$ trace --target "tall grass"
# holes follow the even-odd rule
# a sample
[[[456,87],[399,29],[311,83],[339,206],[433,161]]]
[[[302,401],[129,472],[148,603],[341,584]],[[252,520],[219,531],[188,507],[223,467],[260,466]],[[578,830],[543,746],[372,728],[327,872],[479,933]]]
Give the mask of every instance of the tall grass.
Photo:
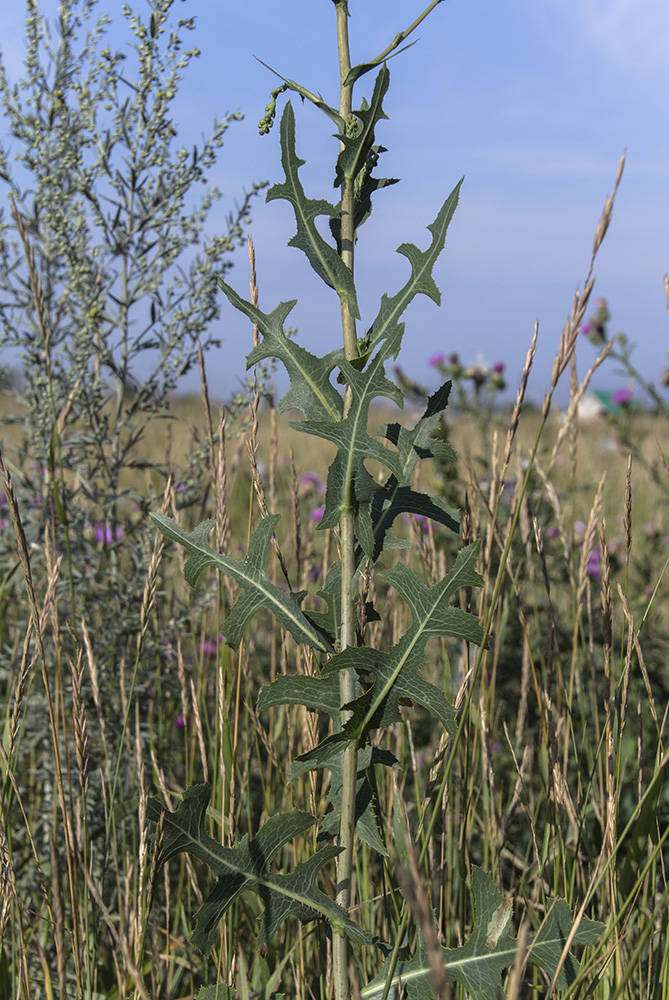
[[[401,891],[417,917],[435,909],[441,943],[453,948],[466,940],[474,918],[466,878],[472,863],[492,872],[503,894],[512,896],[519,939],[555,895],[606,923],[606,931],[565,996],[669,998],[667,934],[665,735],[667,700],[666,542],[661,533],[666,491],[623,455],[598,449],[605,425],[582,425],[573,406],[563,422],[538,427],[538,414],[513,413],[505,446],[498,433],[460,469],[430,483],[463,504],[465,540],[480,537],[486,590],[461,597],[491,627],[492,643],[477,665],[470,649],[444,641],[433,652],[429,673],[460,709],[458,739],[451,745],[414,706],[385,739],[402,767],[380,772],[377,789],[387,860],[360,844],[355,856],[359,923],[385,941],[395,942],[402,907],[392,884],[402,863],[414,874]],[[183,589],[179,550],[166,550],[141,515],[132,540],[145,559],[143,600],[116,677],[105,675],[84,614],[77,623],[60,620],[61,561],[52,558],[49,541],[24,541],[32,496],[9,476],[12,444],[3,459],[4,519],[13,521],[15,543],[8,544],[9,522],[3,530],[2,813],[3,900],[0,996],[189,997],[215,977],[235,985],[238,995],[326,996],[330,988],[330,943],[320,926],[286,926],[265,952],[254,947],[256,907],[247,897],[232,905],[209,960],[188,943],[192,919],[208,888],[208,874],[184,856],[159,869],[160,836],[151,836],[145,806],[151,792],[173,807],[187,784],[206,779],[214,786],[208,817],[221,844],[258,827],[269,814],[297,804],[322,817],[328,783],[310,774],[288,785],[283,763],[316,743],[320,721],[304,708],[283,707],[260,718],[254,708],[260,685],[286,670],[299,651],[269,620],[251,631],[237,655],[219,641],[219,626],[233,595],[214,578],[194,593]],[[272,508],[285,511],[273,576],[300,580],[324,573],[337,539],[316,530],[320,469],[268,402],[230,426],[205,394],[207,406],[176,405],[170,442],[162,421],[147,443],[153,461],[171,470],[162,506],[187,524],[212,515],[224,550],[244,551],[254,513],[270,496]],[[452,542],[429,524],[412,521],[403,528],[413,543],[406,558],[433,580],[443,572]],[[363,623],[370,639],[390,642],[402,632],[404,610],[373,573],[367,591],[383,609],[382,621]],[[549,986],[521,949],[507,984],[508,997],[546,996]],[[106,559],[113,544],[119,567],[108,586],[123,586],[124,574],[138,563],[123,543],[82,537],[82,561],[91,547]],[[661,441],[662,418],[634,417],[641,450],[654,430]],[[362,949],[356,976],[364,984],[377,972]],[[187,459],[195,442],[204,473],[194,483]],[[176,427],[190,427],[188,445],[180,444]],[[453,423],[451,440],[472,435]],[[288,864],[300,860],[298,846],[288,849]],[[307,657],[297,669],[313,670]]]
[[[461,538],[423,517],[398,518],[394,529],[409,545],[379,554],[378,570],[401,562],[417,576],[378,573],[374,560],[361,564],[359,600],[341,631],[343,651],[394,647],[408,634],[414,612],[400,599],[398,580],[444,582],[462,544],[478,543],[482,588],[461,587],[460,608],[481,623],[465,633],[490,642],[478,645],[441,635],[429,645],[424,677],[458,709],[450,733],[409,697],[401,699],[401,720],[377,730],[371,722],[355,742],[355,756],[372,732],[377,758],[397,766],[366,766],[377,825],[371,821],[353,849],[351,879],[325,864],[319,872],[330,903],[336,898],[375,945],[351,953],[334,923],[284,921],[269,941],[257,944],[262,906],[255,895],[236,894],[220,922],[197,917],[199,933],[214,940],[205,956],[192,943],[197,910],[221,890],[206,868],[175,848],[170,816],[180,803],[193,801],[192,785],[212,787],[204,816],[208,832],[223,847],[252,851],[257,832],[276,815],[297,808],[317,817],[316,831],[283,843],[274,860],[278,872],[310,863],[323,840],[337,835],[337,769],[288,771],[293,762],[328,736],[329,719],[290,703],[258,709],[258,692],[284,674],[321,676],[313,650],[301,646],[267,613],[256,614],[237,649],[222,641],[230,611],[240,597],[234,578],[211,574],[193,588],[185,586],[183,550],[155,534],[147,513],[159,510],[187,532],[209,518],[217,550],[238,560],[260,524],[273,526],[271,565],[266,569],[274,588],[294,592],[322,583],[339,554],[352,553],[355,495],[336,530],[320,530],[328,455],[297,437],[278,413],[264,371],[252,380],[244,411],[210,399],[204,354],[192,327],[189,361],[197,343],[202,396],[154,411],[149,385],[143,410],[123,386],[126,369],[115,375],[113,400],[96,381],[92,440],[78,380],[65,363],[53,368],[43,268],[60,263],[34,253],[33,235],[18,209],[15,221],[24,252],[26,321],[38,323],[37,357],[45,364],[45,393],[34,383],[29,410],[39,436],[17,428],[26,413],[11,399],[5,404],[13,435],[6,435],[0,465],[0,698],[5,722],[0,752],[0,997],[126,998],[466,996],[452,971],[468,948],[470,958],[493,954],[511,920],[515,960],[503,974],[506,997],[669,998],[667,863],[667,538],[663,534],[668,464],[650,436],[666,434],[666,416],[630,415],[621,436],[607,424],[603,452],[601,427],[583,425],[578,408],[596,370],[615,351],[606,337],[586,372],[578,374],[576,346],[593,291],[592,267],[611,219],[612,195],[597,227],[591,263],[556,345],[552,378],[539,409],[526,406],[538,334],[534,329],[513,410],[472,425],[450,419],[437,433],[461,451],[460,463],[436,448],[424,492],[462,510]],[[363,134],[350,121],[350,75],[380,65],[401,42],[401,35],[374,62],[351,69],[343,58],[341,122],[343,154]],[[349,292],[343,318],[347,361],[337,360],[352,400],[358,351]],[[560,924],[560,946],[543,965],[534,962],[543,928]],[[351,284],[354,232],[335,236]],[[482,931],[474,904],[487,891],[495,913]],[[145,48],[158,36],[162,20],[133,26]],[[499,996],[497,980],[468,987],[478,1000]],[[381,119],[387,71],[380,71],[372,118]],[[561,383],[569,382],[569,405],[559,421],[554,401]],[[347,47],[345,2],[337,2],[340,52]],[[268,114],[270,125],[279,91],[291,87],[319,105],[324,102],[289,80],[275,94]],[[282,151],[298,172],[286,116]],[[314,598],[312,617],[334,599],[323,591]],[[430,969],[417,985],[406,985],[407,971]],[[258,300],[251,246],[251,300]],[[384,957],[389,971],[385,987],[377,979]],[[353,174],[341,186],[353,203]]]

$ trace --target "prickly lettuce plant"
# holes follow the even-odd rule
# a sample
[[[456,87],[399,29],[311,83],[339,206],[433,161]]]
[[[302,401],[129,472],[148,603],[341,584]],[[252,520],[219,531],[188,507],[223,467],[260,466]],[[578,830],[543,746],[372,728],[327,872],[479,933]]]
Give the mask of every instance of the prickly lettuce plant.
[[[458,532],[458,516],[442,502],[413,488],[418,462],[455,457],[448,445],[432,437],[451,390],[447,381],[429,399],[424,412],[410,428],[391,422],[374,435],[369,430],[370,404],[383,397],[402,407],[404,393],[387,377],[387,364],[399,354],[405,331],[401,316],[418,293],[440,304],[440,294],[432,274],[459,198],[460,182],[444,201],[429,229],[431,237],[427,250],[404,242],[397,251],[408,259],[411,274],[401,289],[382,298],[377,314],[360,337],[355,323],[361,319],[354,277],[354,250],[357,231],[370,214],[375,193],[394,182],[375,173],[382,148],[375,140],[390,79],[386,60],[439,1],[435,1],[374,60],[350,67],[347,1],[335,0],[341,75],[338,108],[288,78],[274,93],[260,131],[271,128],[279,92],[290,90],[311,101],[335,124],[339,146],[334,182],[340,193],[339,204],[307,197],[300,179],[293,107],[287,102],[279,126],[284,179],[269,190],[267,200],[286,199],[294,209],[297,231],[288,244],[303,251],[316,273],[338,295],[344,342],[318,358],[287,336],[285,325],[296,300],[284,301],[265,313],[220,279],[226,297],[258,328],[259,342],[247,357],[249,367],[271,357],[283,363],[291,383],[278,409],[300,411],[302,419],[291,423],[297,430],[337,446],[330,466],[321,528],[337,531],[340,559],[323,582],[317,611],[305,591],[284,591],[269,580],[264,569],[280,516],[270,514],[258,522],[243,560],[217,553],[207,541],[216,522],[206,520],[189,533],[164,514],[150,515],[160,531],[189,552],[184,577],[193,586],[209,566],[230,577],[239,585],[239,597],[221,627],[226,642],[236,650],[256,613],[268,609],[296,642],[308,648],[319,667],[313,675],[283,675],[261,690],[258,711],[293,703],[326,714],[330,732],[291,764],[291,781],[310,770],[326,768],[331,772],[329,799],[332,807],[320,827],[321,847],[287,874],[273,871],[272,860],[287,843],[315,826],[317,818],[299,810],[273,815],[258,831],[225,848],[206,832],[209,785],[190,786],[174,813],[152,801],[149,815],[163,823],[163,861],[185,851],[207,864],[218,881],[198,912],[193,940],[205,952],[213,943],[219,920],[243,891],[256,893],[263,907],[259,942],[268,942],[285,919],[326,920],[331,930],[334,994],[338,1000],[350,997],[348,944],[379,948],[378,976],[361,989],[361,996],[375,998],[403,995],[419,998],[436,997],[434,945],[426,947],[426,927],[417,928],[414,956],[401,961],[398,948],[410,916],[403,910],[397,944],[374,941],[352,918],[352,868],[356,835],[381,854],[386,853],[377,818],[372,768],[397,765],[394,755],[379,746],[382,731],[401,719],[400,704],[418,704],[431,713],[455,745],[460,735],[458,714],[440,689],[423,677],[428,641],[445,636],[483,647],[490,640],[476,616],[452,604],[460,588],[476,588],[484,583],[476,569],[478,542],[462,547],[447,575],[431,587],[401,561],[379,574],[408,607],[410,624],[389,649],[361,646],[358,623],[379,615],[365,600],[359,583],[384,553],[407,545],[392,533],[395,520],[402,514],[421,515]],[[517,961],[517,941],[511,933],[512,900],[502,898],[488,873],[475,868],[469,873],[475,917],[471,938],[459,948],[435,948],[445,976],[481,1000],[493,1000],[500,995],[502,972]],[[573,921],[566,903],[557,900],[536,933],[525,941],[525,959],[545,970],[559,988],[573,982],[579,969],[569,945],[595,943],[600,930],[592,920]],[[378,70],[370,97],[353,110],[353,84],[372,70]],[[335,899],[317,885],[320,871],[335,861]],[[325,239],[316,224],[323,216],[329,221],[330,239]],[[367,461],[378,463],[382,473],[372,476]]]

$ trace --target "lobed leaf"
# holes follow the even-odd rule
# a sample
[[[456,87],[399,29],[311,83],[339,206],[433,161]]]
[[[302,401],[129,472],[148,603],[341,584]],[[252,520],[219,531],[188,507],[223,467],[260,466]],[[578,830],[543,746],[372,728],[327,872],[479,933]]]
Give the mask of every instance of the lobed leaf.
[[[515,963],[517,950],[517,939],[511,935],[512,901],[502,898],[488,873],[474,866],[470,877],[474,899],[474,925],[469,939],[461,948],[441,948],[448,981],[460,983],[473,1000],[497,1000],[502,994],[501,974]],[[574,923],[566,901],[556,900],[542,929],[528,939],[527,962],[540,966],[552,977]],[[387,996],[400,996],[400,988],[409,1000],[438,1000],[430,979],[431,968],[426,956],[423,940],[420,936],[415,958],[396,966]],[[593,920],[582,920],[574,938],[574,944],[597,944],[604,926]],[[381,1000],[386,990],[388,959],[383,972],[361,989],[361,1000]],[[578,961],[570,952],[556,983],[562,989],[575,981],[579,969]]]
[[[336,727],[340,726],[340,705],[341,701],[339,677],[335,672],[324,677],[287,675],[278,676],[274,682],[262,688],[258,700],[258,711],[286,704],[303,705],[312,710],[323,711],[331,717]],[[377,748],[365,747],[359,752],[356,792],[356,831],[361,839],[379,853],[388,854],[380,835],[375,815],[375,802],[372,788],[366,773],[369,766],[380,763],[389,766],[397,766],[398,762],[393,754]],[[338,831],[342,795],[344,746],[340,743],[336,753],[329,758],[326,765],[332,773],[327,801],[334,807],[325,817],[319,833],[319,839],[334,837]],[[307,771],[317,766],[313,761],[297,759],[291,765],[289,781],[294,781]]]
[[[335,186],[354,182],[366,165],[374,144],[375,127],[379,120],[388,118],[381,106],[389,85],[389,72],[385,64],[377,75],[370,105],[352,113],[361,125],[354,136],[347,135],[345,131],[338,136],[343,147],[337,160]]]
[[[397,386],[385,377],[384,364],[391,356],[395,356],[399,350],[404,328],[400,325],[389,335],[363,373],[343,359],[338,364],[351,390],[351,405],[346,418],[336,423],[319,420],[306,420],[290,423],[297,430],[332,441],[339,449],[329,469],[324,513],[319,526],[322,529],[336,527],[342,512],[359,512],[362,505],[370,503],[378,485],[363,464],[368,459],[375,459],[387,467],[397,476],[401,475],[401,467],[396,454],[367,432],[369,405],[380,396],[386,396],[401,406],[403,397]],[[367,554],[372,555],[373,539],[371,520],[367,509],[367,525],[361,518],[356,525],[356,532]]]
[[[417,461],[427,458],[456,459],[456,453],[448,443],[430,437],[438,425],[442,412],[447,406],[452,383],[448,380],[429,397],[425,411],[413,427],[409,429],[397,423],[383,425],[378,431],[379,436],[384,437],[397,448],[401,467],[401,477],[391,476],[381,489],[377,490],[372,499],[370,512],[374,535],[374,548],[373,557],[376,561],[384,548],[397,546],[399,541],[388,534],[396,517],[405,513],[426,517],[442,524],[458,534],[460,529],[458,514],[440,500],[413,490],[410,485]]]
[[[261,520],[251,537],[246,557],[242,561],[220,554],[210,547],[207,540],[215,521],[205,520],[191,532],[186,531],[165,515],[150,513],[151,520],[164,535],[182,545],[190,554],[184,570],[186,581],[193,587],[205,568],[212,566],[231,577],[242,587],[242,593],[225,621],[222,631],[227,643],[237,650],[247,624],[256,613],[264,608],[269,609],[299,643],[305,643],[323,652],[328,649],[329,643],[306,618],[299,605],[304,594],[287,594],[269,581],[264,571],[268,548],[280,515],[271,515]]]
[[[266,358],[275,358],[283,363],[291,381],[291,388],[277,405],[280,412],[293,408],[298,409],[306,418],[318,420],[337,421],[341,419],[343,408],[342,398],[330,381],[331,373],[344,357],[343,349],[336,350],[321,358],[316,357],[286,335],[282,326],[295,304],[296,300],[281,303],[269,314],[264,313],[243,298],[220,277],[219,284],[233,306],[248,316],[264,338],[247,356],[247,368]]]
[[[295,810],[272,816],[252,839],[246,834],[235,848],[223,847],[205,832],[204,821],[212,786],[205,784],[187,788],[176,812],[165,811],[155,799],[148,800],[149,819],[157,821],[164,815],[162,862],[184,852],[191,854],[206,864],[217,878],[215,886],[196,914],[196,928],[192,938],[194,944],[207,955],[216,937],[218,923],[232,903],[245,891],[254,891],[264,906],[259,937],[260,942],[268,942],[286,918],[293,916],[305,922],[318,918],[325,918],[337,933],[345,934],[360,944],[372,943],[367,933],[347,917],[345,911],[317,887],[316,878],[320,869],[341,852],[339,848],[327,845],[286,875],[271,872],[271,860],[283,846],[317,822],[312,815]]]
[[[433,237],[430,247],[425,251],[420,251],[414,244],[402,243],[397,251],[406,257],[411,262],[411,275],[408,281],[398,293],[391,298],[383,294],[379,311],[367,335],[372,346],[379,340],[387,336],[389,331],[396,327],[408,305],[418,293],[425,294],[439,305],[441,301],[441,295],[432,275],[433,267],[444,246],[447,230],[458,202],[462,179],[447,198],[433,223],[427,227]]]
[[[281,121],[282,164],[286,177],[286,181],[273,186],[267,193],[266,200],[285,199],[293,205],[298,230],[288,245],[302,250],[313,268],[323,281],[335,290],[342,301],[346,302],[350,314],[355,318],[360,318],[355,289],[351,274],[334,247],[327,243],[320,234],[314,220],[322,214],[330,218],[336,215],[336,208],[324,199],[307,199],[298,176],[299,167],[305,162],[295,154],[295,121],[292,106],[289,101],[284,110]]]
[[[353,742],[363,743],[373,729],[384,728],[401,719],[400,699],[410,699],[428,709],[452,736],[455,732],[456,710],[448,702],[440,689],[425,680],[418,672],[426,660],[425,649],[428,639],[440,636],[451,636],[478,644],[482,643],[484,635],[477,618],[450,604],[452,596],[461,586],[482,586],[483,580],[474,568],[481,544],[477,542],[459,551],[454,567],[446,577],[432,588],[425,585],[415,573],[400,563],[382,575],[400,594],[410,607],[412,618],[411,625],[400,641],[387,652],[363,647],[349,647],[329,660],[323,668],[323,685],[331,672],[346,669],[355,669],[359,676],[371,675],[375,681],[370,688],[345,707],[353,713],[341,731],[333,733],[297,759],[311,762],[312,766],[324,766],[339,754],[343,745]]]

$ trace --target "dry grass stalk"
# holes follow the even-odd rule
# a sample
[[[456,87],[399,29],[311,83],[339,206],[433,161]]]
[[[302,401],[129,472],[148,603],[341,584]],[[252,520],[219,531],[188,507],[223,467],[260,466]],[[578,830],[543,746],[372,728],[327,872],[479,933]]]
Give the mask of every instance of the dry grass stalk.
[[[487,788],[489,800],[488,817],[491,825],[490,840],[494,847],[500,844],[498,824],[495,805],[495,787],[494,772],[492,764],[490,744],[491,744],[485,701],[482,694],[479,700],[479,723],[480,727],[484,778]]]
[[[181,715],[184,729],[187,729],[190,716],[188,690],[188,686],[186,674],[185,660],[183,655],[183,651],[181,635],[177,633],[176,640],[177,666],[177,672],[179,683],[181,703]]]
[[[431,986],[439,1000],[450,1000],[451,993],[447,978],[447,972],[440,944],[435,927],[428,885],[424,873],[419,870],[416,855],[408,825],[404,829],[408,873],[400,864],[396,869],[397,879],[408,908],[421,930],[425,948],[425,954],[430,970],[429,975]]]
[[[139,840],[137,862],[137,886],[130,894],[128,909],[131,917],[130,931],[128,936],[135,963],[140,966],[143,950],[145,924],[147,913],[145,902],[147,879],[149,875],[149,821],[147,815],[148,792],[146,786],[144,760],[140,729],[139,704],[135,702],[135,727],[134,754],[138,793],[138,824]],[[155,850],[152,857],[155,859]]]
[[[534,327],[532,340],[526,356],[521,375],[520,385],[517,391],[516,400],[507,432],[504,455],[499,479],[498,492],[499,490],[498,502],[501,497],[501,493],[503,489],[503,482],[510,463],[515,438],[526,393],[529,376],[532,369],[535,356],[539,328],[537,320]]]
[[[623,151],[618,167],[613,191],[611,195],[607,197],[602,214],[597,226],[593,243],[592,259],[593,263],[608,229],[610,224],[616,195],[623,173],[627,154]]]
[[[192,709],[197,733],[200,756],[204,781],[208,783],[208,767],[204,736],[197,695],[192,677],[189,678]]]
[[[73,945],[72,950],[75,966],[75,977],[77,982],[81,982],[81,970],[80,966],[81,946],[78,921],[74,916],[79,910],[75,889],[76,883],[76,876],[74,868],[74,847],[69,815],[66,801],[61,762],[59,736],[42,634],[40,630],[41,615],[34,586],[27,543],[18,505],[14,491],[12,479],[0,452],[0,470],[3,475],[6,500],[11,515],[28,598],[46,698],[53,752],[55,780],[63,827],[63,832],[69,879],[70,899],[73,916]]]
[[[131,977],[134,990],[145,1000],[153,1000],[147,988],[141,973],[133,960],[124,937],[117,930],[116,921],[106,906],[90,873],[85,866],[81,864],[80,869],[87,884],[88,889],[95,902],[101,916],[124,961],[124,970],[126,975]]]
[[[82,696],[84,667],[84,650],[80,647],[78,651],[76,664],[69,658],[69,666],[72,682],[72,695],[73,701],[72,712],[74,728],[76,754],[82,798],[85,808],[85,801],[88,788],[88,748],[87,715]]]
[[[5,940],[5,935],[13,904],[18,919],[16,923],[20,941],[21,953],[25,955],[25,943],[23,939],[23,923],[20,915],[21,903],[17,890],[13,860],[9,848],[4,820],[4,814],[0,811],[0,940]]]
[[[535,860],[539,863],[540,855],[533,818],[524,800],[526,795],[525,782],[525,775],[531,771],[534,760],[534,742],[528,742],[524,747],[522,760],[520,766],[509,733],[505,720],[503,726],[507,742],[513,759],[517,777],[511,799],[502,826],[501,843],[505,842],[511,822],[518,806],[522,805],[523,810],[528,818],[532,834],[535,853]]]
[[[610,223],[614,202],[624,167],[625,155],[623,154],[618,169],[612,195],[607,198],[599,221],[596,228],[590,265],[583,292],[576,291],[572,305],[571,313],[562,331],[558,349],[554,362],[550,389],[546,393],[542,410],[542,420],[548,416],[554,392],[559,380],[570,363],[575,350],[577,339],[594,285],[594,281],[592,277],[595,259]],[[602,362],[612,347],[612,342],[608,343],[577,391],[573,385],[569,408],[564,426],[568,427],[575,414],[579,402],[585,392],[593,372]]]
[[[210,476],[210,483],[216,482],[215,457],[211,409],[205,363],[200,338],[198,337],[197,345],[198,349],[198,359],[203,405],[205,417],[205,425],[208,443],[208,461]]]
[[[8,779],[11,785],[20,811],[40,882],[40,886],[44,897],[50,921],[54,923],[48,888],[48,880],[42,867],[39,854],[34,839],[28,816],[19,786],[3,745],[0,740],[0,756]],[[7,864],[3,864],[3,877],[9,881],[10,888],[15,885],[13,862],[9,853],[8,842],[4,822],[3,812],[0,812],[0,836],[4,837],[5,850],[8,860]],[[21,904],[18,895],[14,899],[19,908]]]
[[[226,418],[225,407],[221,406],[219,415],[218,434],[218,452],[215,481],[216,485],[216,520],[218,549],[222,553],[227,553],[230,541],[231,529],[228,505],[227,476],[226,451]],[[229,580],[226,574],[225,581]]]
[[[649,708],[659,736],[661,732],[661,727],[654,696],[642,649],[638,637],[638,631],[635,626],[634,618],[626,596],[618,582],[617,589],[629,630],[628,643],[634,647],[648,698]]]
[[[50,866],[54,927],[54,937],[56,948],[56,961],[59,989],[62,997],[67,997],[67,986],[65,957],[66,953],[65,932],[65,911],[63,898],[58,850],[53,830],[49,830]]]
[[[251,469],[253,483],[256,496],[262,517],[267,517],[270,513],[262,479],[261,473],[256,460],[256,451],[252,439],[247,439],[246,444],[247,452]],[[290,581],[287,566],[275,534],[272,534],[272,545],[279,562],[284,577],[290,587]]]
[[[548,475],[552,472],[560,448],[565,437],[571,430],[573,422],[576,420],[579,406],[588,388],[594,374],[607,358],[614,345],[612,340],[606,343],[586,373],[581,383],[570,396],[570,400],[567,411],[560,427],[548,464]],[[580,327],[576,331],[577,335]]]
[[[102,705],[102,701],[99,683],[99,679],[96,660],[94,656],[86,621],[82,617],[80,624],[91,682],[91,689],[103,746],[107,775],[109,775],[109,759],[106,735],[106,727],[105,716]]]
[[[303,565],[302,532],[299,490],[296,467],[295,462],[294,451],[291,445],[289,453],[289,458],[291,478],[291,505],[293,517],[296,570],[296,578],[299,586],[304,585],[303,574]]]
[[[626,577],[629,571],[629,566],[632,541],[632,456],[630,453],[628,460],[625,483],[624,515],[623,519],[626,544]]]
[[[32,621],[29,621],[24,638],[21,660],[17,679],[13,694],[13,706],[9,724],[8,757],[11,762],[17,744],[20,727],[24,696],[28,680],[32,673],[35,663],[35,658],[30,656],[31,643],[33,626]]]

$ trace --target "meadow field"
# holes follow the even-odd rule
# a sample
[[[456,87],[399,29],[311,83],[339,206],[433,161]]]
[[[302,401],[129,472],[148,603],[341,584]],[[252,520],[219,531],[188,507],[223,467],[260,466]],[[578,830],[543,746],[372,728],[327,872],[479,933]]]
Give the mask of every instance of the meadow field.
[[[439,164],[428,217],[403,237],[399,202],[385,201],[404,276],[379,296],[376,316],[362,316],[354,263],[359,230],[396,178],[376,174],[385,145],[389,61],[442,1],[432,0],[363,63],[351,63],[349,0],[330,3],[335,103],[283,75],[269,94],[257,131],[278,135],[281,180],[247,186],[229,216],[212,213],[220,194],[211,174],[237,111],[198,131],[199,98],[187,104],[198,144],[180,134],[176,93],[199,49],[188,40],[197,23],[173,0],[121,5],[114,29],[92,0],[61,0],[51,26],[33,0],[25,6],[25,56],[12,83],[0,60],[0,93],[6,137],[0,140],[0,349],[19,371],[0,370],[0,1000],[669,1000],[669,794],[665,740],[669,698],[668,368],[653,385],[635,368],[626,334],[610,335],[607,299],[592,300],[598,252],[609,228],[625,155],[594,232],[591,256],[566,316],[543,399],[529,402],[538,322],[510,405],[503,405],[505,367],[459,359],[476,339],[471,330],[429,360],[434,384],[423,389],[397,363],[405,336],[414,353],[432,340],[427,326],[412,342],[403,317],[416,296],[442,303],[434,274],[461,194],[460,167],[445,191]],[[249,224],[255,197],[267,186],[266,200],[288,202],[295,217],[285,235],[328,289],[337,337],[311,354],[287,322],[296,300],[286,288],[270,313],[261,310]],[[234,399],[212,400],[206,371],[231,306],[248,319],[248,379]],[[296,127],[297,96],[321,113],[332,169],[319,198],[304,189]],[[581,406],[597,371],[614,365],[627,378],[601,416],[586,420]],[[422,93],[431,131],[450,131],[438,94]],[[292,12],[267,4],[267,21],[295,32]],[[249,258],[249,300],[237,292],[243,242]],[[199,367],[201,394],[182,399],[183,376]],[[417,151],[409,115],[399,116],[403,150]],[[459,263],[468,280],[485,283],[485,265]],[[520,272],[523,296],[541,297]],[[288,392],[273,390],[279,368]]]
[[[149,795],[174,808],[188,785],[208,780],[213,785],[207,820],[222,845],[255,831],[278,809],[299,806],[326,820],[330,771],[308,772],[289,783],[286,762],[314,746],[325,731],[323,716],[297,705],[256,711],[260,687],[293,667],[310,674],[316,665],[274,621],[259,615],[236,653],[222,641],[221,628],[236,596],[234,583],[212,572],[193,590],[183,582],[183,551],[158,537],[146,512],[165,509],[186,527],[212,517],[223,551],[242,557],[257,519],[267,509],[282,515],[267,576],[296,590],[323,579],[338,547],[337,532],[318,530],[329,455],[277,413],[270,396],[235,416],[202,398],[174,399],[167,413],[150,419],[126,456],[114,517],[95,503],[91,467],[72,468],[84,428],[74,425],[62,436],[67,525],[58,517],[45,469],[30,467],[31,444],[9,396],[3,399],[3,420],[18,416],[3,439],[0,691],[4,715],[2,818],[3,879],[0,996],[190,997],[211,981],[235,984],[239,996],[328,996],[330,942],[321,924],[285,924],[270,947],[254,945],[258,907],[244,895],[229,908],[207,960],[191,943],[193,916],[211,887],[208,870],[185,854],[159,867],[160,839],[146,816]],[[455,948],[468,939],[474,917],[466,881],[473,864],[486,870],[513,905],[513,923],[521,939],[554,895],[606,925],[606,933],[570,979],[565,997],[668,997],[666,845],[669,804],[664,783],[669,636],[666,514],[669,480],[661,449],[669,428],[666,414],[634,414],[625,422],[552,418],[541,437],[528,490],[520,491],[541,416],[533,408],[522,414],[504,464],[507,414],[452,416],[441,429],[460,459],[433,467],[425,487],[461,511],[464,542],[481,538],[480,570],[486,587],[462,592],[457,600],[481,616],[494,600],[492,641],[472,686],[470,645],[448,639],[433,642],[425,673],[467,717],[455,753],[445,733],[420,706],[407,704],[382,741],[399,765],[374,769],[383,855],[361,840],[356,851],[357,920],[373,935],[392,944],[400,910],[394,876],[411,858],[411,845],[426,846],[425,863],[415,877],[416,906],[433,907],[442,946]],[[434,582],[452,563],[463,539],[423,518],[403,518],[394,531],[410,544],[398,556]],[[364,597],[379,613],[359,620],[360,641],[390,646],[406,626],[407,612],[383,578],[384,557],[364,575]],[[549,982],[537,967],[525,968],[522,949],[508,976],[507,996],[544,996]],[[520,525],[501,580],[496,573],[514,516]],[[362,950],[355,974],[361,984],[375,975]],[[300,844],[287,848],[290,866],[300,860]],[[447,783],[442,782],[445,759],[454,752]],[[372,424],[398,417],[373,411]]]

